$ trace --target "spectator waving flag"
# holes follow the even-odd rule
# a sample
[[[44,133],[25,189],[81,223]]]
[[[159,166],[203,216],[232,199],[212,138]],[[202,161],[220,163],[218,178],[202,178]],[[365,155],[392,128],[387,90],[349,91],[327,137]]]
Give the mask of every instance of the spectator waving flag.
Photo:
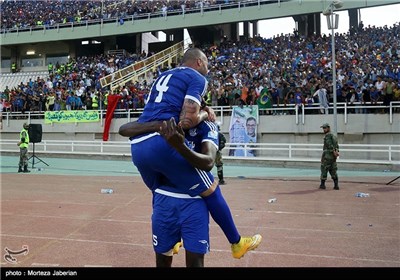
[[[272,103],[270,94],[268,90],[268,88],[264,88],[261,92],[259,98],[257,99],[257,103],[260,109],[269,108],[273,107],[272,106]]]

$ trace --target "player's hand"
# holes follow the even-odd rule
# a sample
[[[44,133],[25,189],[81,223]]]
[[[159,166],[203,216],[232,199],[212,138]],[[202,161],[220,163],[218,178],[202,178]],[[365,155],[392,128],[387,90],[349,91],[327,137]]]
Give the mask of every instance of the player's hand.
[[[207,106],[206,106],[202,109],[208,113],[208,118],[207,120],[211,122],[215,122],[216,120],[216,115],[213,109]]]
[[[184,139],[185,141],[184,132],[181,126],[177,125],[174,118],[172,118],[168,121],[163,121],[160,128],[160,133],[166,140],[170,145],[176,148],[180,147],[180,146],[184,145]]]

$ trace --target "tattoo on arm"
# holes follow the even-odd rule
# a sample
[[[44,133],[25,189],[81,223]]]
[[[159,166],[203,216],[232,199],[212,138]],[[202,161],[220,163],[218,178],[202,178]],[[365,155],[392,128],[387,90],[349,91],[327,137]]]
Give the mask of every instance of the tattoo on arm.
[[[200,106],[194,101],[189,99],[185,99],[183,107],[180,116],[180,122],[183,128],[191,128],[198,124],[199,122],[199,116]]]

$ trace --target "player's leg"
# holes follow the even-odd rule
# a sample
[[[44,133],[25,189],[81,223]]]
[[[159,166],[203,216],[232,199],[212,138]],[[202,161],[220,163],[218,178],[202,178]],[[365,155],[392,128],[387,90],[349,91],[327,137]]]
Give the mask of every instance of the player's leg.
[[[235,224],[229,207],[226,201],[223,196],[219,186],[212,186],[210,189],[200,194],[203,198],[211,215],[214,220],[220,227],[223,231],[228,240],[231,244],[235,244],[239,242],[241,237],[237,229]]]
[[[224,185],[225,184],[223,172],[223,162],[222,155],[220,151],[218,151],[216,155],[215,164],[215,165],[217,168],[217,173],[220,185]]]
[[[147,157],[152,154],[153,161],[151,167],[162,174],[166,179],[168,186],[175,187],[178,192],[188,194],[193,197],[206,192],[208,197],[205,200],[208,210],[213,218],[221,228],[232,245],[232,253],[235,258],[241,258],[247,251],[255,249],[260,243],[262,238],[259,234],[251,237],[241,238],[234,223],[229,207],[226,202],[220,191],[214,191],[217,185],[211,172],[204,171],[193,167],[174,149],[160,136],[156,136],[159,140],[157,146],[153,146],[152,151],[146,151]]]
[[[181,218],[180,216],[181,224],[182,237],[186,255],[186,267],[204,267],[204,255],[209,252],[210,248],[209,239],[209,215],[207,207],[204,200],[199,197],[197,198],[191,198],[182,198],[181,201]]]
[[[185,259],[186,261],[186,267],[204,267],[204,254],[200,254],[191,252],[187,250],[186,251]]]
[[[146,186],[152,191],[155,189],[156,179],[158,175],[157,175],[153,169],[149,167],[149,161],[150,159],[148,158],[146,153],[140,152],[143,151],[147,147],[150,142],[144,142],[146,141],[134,144],[131,144],[131,155],[133,164],[136,166]]]
[[[337,169],[337,164],[336,162],[332,162],[331,166],[329,171],[332,179],[333,179],[334,183],[334,190],[339,190],[338,180]]]
[[[213,192],[209,191],[204,192],[202,196],[206,203],[209,211],[211,215],[214,220],[220,227],[224,231],[225,235],[228,239],[231,244],[232,256],[239,259],[239,258],[243,257],[246,252],[256,249],[262,240],[262,236],[258,234],[254,235],[250,237],[241,237],[237,229],[232,216],[230,209],[223,196],[219,186],[218,185]]]
[[[179,217],[179,204],[176,204],[177,198],[170,197],[154,192],[153,202],[152,225],[152,231],[153,247],[156,254],[156,267],[170,267],[172,264],[173,248],[175,244],[181,240],[180,224]]]
[[[172,149],[170,152],[170,157],[166,162],[172,163],[163,166],[163,175],[168,178],[169,184],[177,189],[181,193],[186,193],[193,197],[201,194],[208,197],[207,198],[203,197],[206,203],[208,210],[213,218],[222,229],[230,243],[233,244],[239,242],[240,236],[235,225],[229,208],[219,189],[216,193],[215,191],[217,184],[211,172],[209,172],[195,168],[188,163],[179,153]],[[164,159],[168,156],[164,155]]]
[[[228,240],[232,245],[232,255],[236,258],[241,258],[247,251],[255,249],[260,243],[262,239],[261,235],[256,234],[256,235],[249,237],[241,237],[236,227],[230,210],[217,184],[214,180],[212,173],[197,169],[193,167],[174,150],[172,151],[175,155],[166,162],[174,162],[174,165],[170,164],[164,167],[164,174],[172,185],[178,189],[183,193],[187,193],[191,196],[201,195],[203,198],[212,217],[223,231]]]
[[[156,254],[156,267],[170,267],[172,266],[173,256],[167,256],[163,254],[157,253]]]
[[[140,142],[136,143],[131,143],[131,150],[132,162],[137,168],[144,182],[149,189],[153,191],[161,184],[160,179],[161,174],[158,170],[163,168],[169,158],[163,158],[164,153],[165,155],[165,150],[170,151],[171,148],[161,136],[155,136]]]
[[[320,178],[321,182],[319,188],[322,189],[326,189],[325,180],[326,182],[328,172],[328,168],[326,162],[327,161],[323,161],[321,164],[321,173]]]

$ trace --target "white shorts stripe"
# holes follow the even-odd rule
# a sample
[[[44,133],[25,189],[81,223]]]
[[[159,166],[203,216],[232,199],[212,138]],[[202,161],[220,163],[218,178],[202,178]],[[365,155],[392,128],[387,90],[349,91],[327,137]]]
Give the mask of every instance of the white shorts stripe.
[[[157,135],[161,135],[157,132],[156,132],[149,134],[141,137],[130,140],[130,144],[135,144],[143,141]]]
[[[201,197],[199,196],[195,196],[193,197],[187,194],[175,193],[159,189],[156,189],[155,192],[163,195],[177,198],[188,199],[201,199]]]

